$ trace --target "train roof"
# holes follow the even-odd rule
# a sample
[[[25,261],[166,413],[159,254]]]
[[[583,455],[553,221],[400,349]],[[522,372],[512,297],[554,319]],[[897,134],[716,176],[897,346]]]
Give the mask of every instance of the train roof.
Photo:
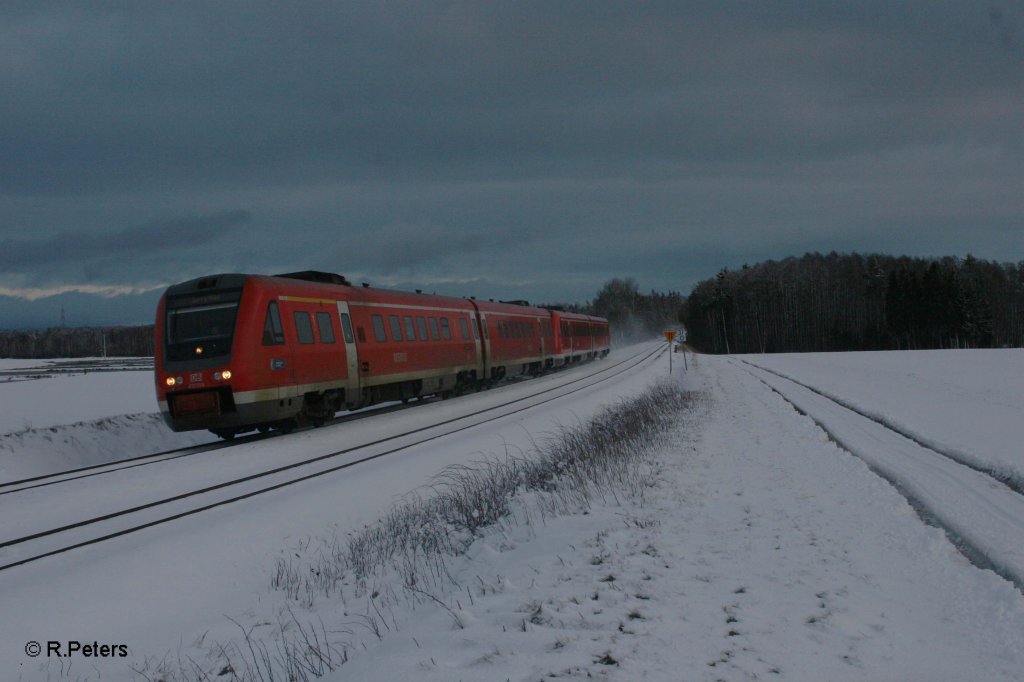
[[[485,313],[544,317],[557,316],[567,320],[607,323],[604,318],[531,305],[525,300],[500,301],[429,294],[419,291],[412,292],[373,287],[368,284],[354,285],[343,275],[313,270],[308,270],[274,275],[264,275],[233,273],[223,273],[201,277],[168,287],[166,294],[170,296],[193,293],[209,290],[240,289],[248,281],[276,289],[280,295],[294,295],[314,298],[387,303],[412,306],[423,305],[442,305],[458,309],[468,309],[476,308]]]

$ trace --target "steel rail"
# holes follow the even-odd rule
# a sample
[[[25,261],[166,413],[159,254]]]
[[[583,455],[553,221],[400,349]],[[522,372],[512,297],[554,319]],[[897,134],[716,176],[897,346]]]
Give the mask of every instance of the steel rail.
[[[587,389],[616,377],[665,352],[660,345],[652,350],[643,352],[600,371],[529,395],[440,422],[366,443],[214,485],[48,530],[35,533],[0,543],[0,549],[17,545],[113,519],[126,516],[163,505],[238,485],[309,465],[355,451],[368,448],[498,410],[586,381],[628,363],[626,367],[583,385],[542,400],[465,425],[342,464],[267,486],[93,538],[71,544],[1,565],[0,572],[73,550],[109,540],[279,489],[348,468],[519,413]]]
[[[276,432],[251,434],[229,441],[218,441],[172,449],[123,459],[45,474],[13,481],[0,482],[0,496],[44,487],[168,461],[259,441],[268,438],[286,435]],[[344,414],[331,418],[324,426],[329,427],[355,420],[415,407],[411,404],[374,406],[355,414]],[[599,369],[594,374],[606,371],[629,361],[631,357]],[[503,385],[513,385],[519,382],[509,381]],[[307,431],[309,429],[300,429],[295,433]]]

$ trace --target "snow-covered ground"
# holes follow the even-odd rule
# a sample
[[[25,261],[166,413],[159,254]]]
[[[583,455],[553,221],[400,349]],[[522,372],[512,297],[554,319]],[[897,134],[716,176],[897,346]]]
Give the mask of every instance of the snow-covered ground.
[[[67,361],[13,360],[0,360],[0,389],[0,483],[93,464],[215,440],[211,434],[204,432],[176,434],[167,429],[159,415],[151,371],[72,371],[75,366],[111,365],[113,361],[99,359]],[[125,365],[138,364],[128,360]]]
[[[300,559],[329,537],[344,537],[368,524],[446,465],[528,450],[532,440],[550,434],[555,425],[585,420],[602,406],[636,393],[667,372],[664,356],[618,380],[492,423],[290,489],[0,573],[0,670],[9,679],[146,679],[132,670],[187,670],[218,644],[245,643],[244,631],[273,656],[283,620],[322,631],[349,660],[324,678],[330,680],[648,679],[653,680],[1019,680],[1024,669],[1024,598],[1012,583],[965,560],[941,529],[924,524],[902,494],[769,387],[762,376],[737,359],[698,356],[676,380],[699,397],[666,447],[652,454],[653,485],[638,499],[608,499],[586,513],[507,524],[478,538],[466,556],[448,562],[457,584],[415,604],[356,592],[298,603],[269,587],[276,559]],[[743,356],[745,360],[779,371],[944,447],[1019,472],[1022,458],[1020,350],[967,352],[785,356]],[[253,444],[253,457],[275,449],[283,462],[331,447],[355,430],[348,424]],[[127,645],[126,658],[46,657],[48,640]],[[385,416],[398,429],[427,413],[460,410],[458,399]],[[32,381],[0,386],[5,410]],[[0,452],[0,465],[21,472],[19,451]],[[43,642],[44,655],[33,659],[23,652],[28,641]],[[97,401],[92,387],[58,394]],[[141,397],[130,408],[97,416],[143,412]],[[377,610],[383,608],[385,628],[369,626]],[[152,452],[172,446],[154,435]]]
[[[738,356],[747,361],[784,374],[894,426],[916,439],[958,455],[973,463],[1024,482],[1024,387],[1024,349],[1001,349],[997,350],[945,350],[902,352],[784,354]]]
[[[14,432],[58,426],[135,413],[156,412],[157,408],[152,371],[73,372],[57,374],[51,372],[59,364],[48,360],[0,360],[0,372],[11,372],[6,376],[0,376],[0,436]]]

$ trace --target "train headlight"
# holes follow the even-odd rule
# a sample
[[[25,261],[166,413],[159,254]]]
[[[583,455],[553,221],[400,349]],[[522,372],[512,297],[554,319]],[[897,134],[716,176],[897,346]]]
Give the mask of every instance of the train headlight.
[[[203,347],[198,345],[195,349],[195,354],[198,355],[202,355],[203,353]]]
[[[170,387],[173,387],[176,383],[176,381],[174,377],[167,377],[165,381],[165,384]]]
[[[175,378],[175,383],[178,385],[182,385],[183,383],[183,378],[179,376]]]
[[[224,370],[221,374],[221,378],[224,380],[230,380],[232,376],[232,372],[229,370]]]

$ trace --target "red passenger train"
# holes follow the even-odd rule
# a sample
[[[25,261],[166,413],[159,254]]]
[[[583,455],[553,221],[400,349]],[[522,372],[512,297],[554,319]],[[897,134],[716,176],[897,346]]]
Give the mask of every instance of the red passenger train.
[[[163,417],[174,431],[207,429],[226,439],[244,431],[278,429],[287,432],[302,424],[320,425],[340,410],[358,408],[384,401],[454,393],[486,386],[507,376],[538,373],[546,369],[608,355],[610,340],[607,319],[531,306],[524,302],[497,302],[355,287],[337,274],[308,271],[275,276],[223,274],[200,278],[170,287],[159,301],[155,329],[155,376],[157,396]]]

